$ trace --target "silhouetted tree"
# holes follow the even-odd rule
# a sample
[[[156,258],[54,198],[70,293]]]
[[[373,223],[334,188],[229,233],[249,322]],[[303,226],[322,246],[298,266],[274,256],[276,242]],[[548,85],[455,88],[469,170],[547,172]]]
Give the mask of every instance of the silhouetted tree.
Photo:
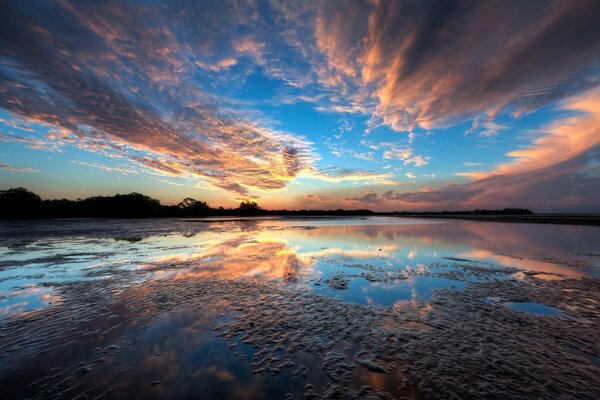
[[[180,209],[183,216],[194,217],[212,215],[212,210],[209,205],[205,202],[196,200],[192,198],[184,198],[178,205],[179,209]]]
[[[186,209],[192,206],[197,202],[195,199],[191,198],[184,198],[178,205],[178,207],[182,209]]]
[[[244,215],[255,215],[259,214],[262,210],[255,201],[242,201],[240,204],[239,209],[238,207],[239,214]]]
[[[42,210],[42,200],[38,195],[24,188],[20,187],[0,191],[0,218],[9,219],[20,219],[37,218],[41,216]]]
[[[80,210],[84,215],[93,217],[138,218],[164,216],[162,207],[159,201],[144,195],[137,193],[123,194],[118,194],[111,197],[100,196],[87,198],[79,202]]]
[[[176,205],[163,205],[157,200],[139,193],[119,194],[112,196],[98,196],[74,200],[43,200],[36,194],[21,187],[4,190],[0,190],[0,219],[61,218],[84,217],[115,218],[177,217],[222,216],[238,215],[245,216],[270,215],[288,215],[357,216],[374,215],[374,211],[366,210],[264,210],[255,201],[242,201],[238,208],[212,208],[205,202],[196,200],[192,198],[186,198]],[[403,212],[382,213],[386,215],[466,215],[470,216],[487,215],[502,215],[513,216],[533,214],[530,210],[521,208],[506,208],[501,210],[494,210],[478,209],[470,211]]]

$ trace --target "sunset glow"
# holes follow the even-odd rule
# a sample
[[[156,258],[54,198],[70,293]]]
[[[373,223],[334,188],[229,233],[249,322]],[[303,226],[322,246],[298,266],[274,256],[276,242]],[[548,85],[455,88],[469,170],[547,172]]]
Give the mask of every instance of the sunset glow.
[[[311,1],[183,1],[170,3],[141,1],[59,1],[4,1],[0,13],[0,189],[23,186],[47,198],[79,198],[137,191],[172,205],[189,196],[216,206],[233,207],[243,200],[253,200],[266,208],[311,209],[364,208],[387,211],[524,207],[540,212],[600,212],[600,1]]]

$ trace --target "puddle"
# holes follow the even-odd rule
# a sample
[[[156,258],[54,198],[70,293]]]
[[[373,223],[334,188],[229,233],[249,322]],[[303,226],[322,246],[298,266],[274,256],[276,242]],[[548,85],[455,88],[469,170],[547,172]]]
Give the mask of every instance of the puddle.
[[[526,302],[505,302],[504,305],[515,311],[526,313],[541,315],[556,316],[560,316],[562,313],[562,311],[556,308],[545,305],[540,303]]]
[[[61,298],[52,288],[32,285],[29,285],[24,287],[18,288],[8,292],[0,292],[0,316],[5,315],[40,309],[51,306],[53,304],[58,306],[61,302]]]
[[[596,367],[600,368],[600,356],[591,353],[586,351],[583,351],[575,347],[572,346],[568,348],[568,352],[573,355],[583,358],[589,362]]]
[[[337,286],[335,288],[327,287],[316,288],[317,293],[335,297],[347,301],[351,301],[360,304],[387,307],[393,306],[396,302],[417,300],[426,301],[430,300],[436,290],[443,289],[461,290],[465,288],[466,283],[462,281],[426,276],[416,276],[412,278],[383,283],[384,282],[372,282],[368,280],[360,278],[350,279],[348,283],[341,287]],[[338,274],[334,278],[336,282],[341,280]]]
[[[531,275],[533,278],[550,281],[556,281],[563,280],[564,278],[558,275],[539,273],[541,274],[537,274]]]

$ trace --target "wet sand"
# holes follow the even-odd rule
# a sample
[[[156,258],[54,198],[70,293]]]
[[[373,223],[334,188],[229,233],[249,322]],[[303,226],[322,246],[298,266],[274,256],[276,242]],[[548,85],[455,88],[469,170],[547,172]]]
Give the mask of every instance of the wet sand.
[[[427,221],[392,218],[371,218],[315,221],[298,220],[224,221],[205,224],[168,220],[144,221],[41,221],[33,225],[4,224],[0,239],[0,390],[5,398],[229,398],[233,399],[436,398],[598,398],[600,394],[600,266],[596,227],[493,224],[465,221]]]
[[[591,215],[581,214],[544,214],[522,215],[420,215],[419,214],[402,216],[402,218],[414,218],[437,219],[456,219],[477,221],[490,222],[521,223],[556,224],[577,225],[600,226],[600,215],[595,214]]]

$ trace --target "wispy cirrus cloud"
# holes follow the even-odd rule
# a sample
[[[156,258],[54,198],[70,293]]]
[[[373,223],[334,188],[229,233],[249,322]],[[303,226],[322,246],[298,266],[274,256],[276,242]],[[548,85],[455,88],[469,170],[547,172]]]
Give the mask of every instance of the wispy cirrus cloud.
[[[126,175],[135,174],[139,174],[139,172],[133,169],[118,167],[104,165],[73,160],[71,163],[88,167],[99,169],[103,171],[110,172],[117,172]]]
[[[305,197],[306,199],[315,200],[321,202],[331,202],[331,198],[329,197],[324,196],[315,194],[306,194]]]
[[[356,169],[332,168],[317,170],[316,169],[304,171],[302,176],[327,182],[338,183],[346,181],[355,182],[361,182],[365,184],[394,185],[401,184],[398,181],[393,179],[394,174],[389,172],[381,173]]]
[[[413,149],[409,147],[399,148],[393,146],[388,150],[384,151],[383,158],[389,160],[398,160],[402,161],[404,165],[413,165],[416,167],[420,167],[428,164],[427,158],[421,155],[415,154]]]
[[[39,170],[31,168],[25,168],[19,167],[9,164],[0,162],[0,169],[12,172],[16,172],[35,173],[40,172]]]
[[[561,103],[560,108],[565,111],[571,111],[573,115],[555,120],[541,129],[538,137],[534,139],[530,145],[506,154],[513,160],[503,164],[488,172],[484,176],[505,175],[523,173],[552,166],[576,157],[600,144],[600,89],[596,88],[570,98]]]

